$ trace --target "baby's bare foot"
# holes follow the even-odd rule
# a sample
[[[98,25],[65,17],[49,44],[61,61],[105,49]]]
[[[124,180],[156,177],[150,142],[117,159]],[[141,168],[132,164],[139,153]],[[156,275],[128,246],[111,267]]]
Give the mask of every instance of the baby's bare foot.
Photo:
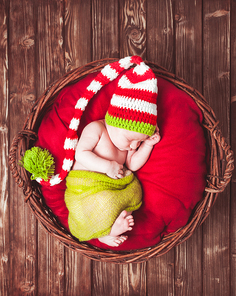
[[[97,239],[101,242],[105,244],[113,247],[117,247],[122,244],[126,239],[127,241],[127,236],[121,236],[115,237],[108,235],[100,238]]]
[[[124,209],[115,221],[111,229],[110,236],[116,237],[123,233],[127,231],[131,231],[132,230],[132,226],[134,226],[134,221],[133,216],[128,213]]]

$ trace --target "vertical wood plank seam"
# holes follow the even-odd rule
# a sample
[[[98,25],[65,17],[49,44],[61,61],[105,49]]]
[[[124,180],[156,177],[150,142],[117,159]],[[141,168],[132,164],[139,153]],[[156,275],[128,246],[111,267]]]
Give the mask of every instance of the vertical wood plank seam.
[[[37,61],[37,51],[36,49],[38,37],[38,26],[37,28],[38,18],[37,9],[38,1],[35,1],[33,5],[33,12],[35,17],[34,20],[34,26],[35,36],[34,40],[35,44],[35,48],[34,57],[35,57],[34,62],[34,70],[35,76],[34,87],[37,101],[38,96],[36,84],[36,81],[38,81]],[[39,237],[38,231],[38,227],[39,227],[37,218],[35,222],[36,240],[35,258],[38,258],[38,235]],[[35,260],[35,270],[36,274],[35,279],[35,294],[38,295],[38,260]]]
[[[67,0],[63,0],[63,5],[62,3],[63,9],[63,21],[62,32],[62,36],[63,40],[62,47],[64,58],[64,75],[66,71],[66,69],[65,71],[66,67],[66,61],[65,54],[66,50],[65,45],[65,1]],[[64,268],[65,269],[65,266],[64,264]],[[66,271],[64,270],[64,272]]]
[[[215,3],[219,5],[215,7],[215,12],[212,13],[210,9],[210,1],[206,2],[204,7],[203,8],[203,12],[207,13],[203,16],[203,21],[206,26],[206,27],[210,32],[209,28],[210,26],[208,22],[209,22],[209,17],[207,20],[206,16],[215,17],[221,17],[228,14],[228,9],[230,9],[230,0],[226,2],[227,6],[226,10],[222,9],[219,9],[223,6],[223,1],[217,1],[219,2]],[[219,280],[222,278],[218,278],[218,288],[215,283],[208,281],[211,279],[217,280],[217,278],[210,278],[211,272],[208,272],[205,271],[205,275],[209,276],[208,277],[204,276],[204,283],[203,288],[204,286],[204,292],[207,293],[207,289],[212,289],[212,294],[213,292],[213,288],[219,290],[223,288],[221,287],[224,287],[224,291],[230,291],[230,289],[229,284],[230,286],[229,277],[230,275],[228,274],[227,278],[222,279],[222,281]],[[230,245],[229,225],[230,221],[230,210],[228,213],[229,216],[225,216],[226,220],[224,225],[222,225],[222,229],[225,229],[227,226],[227,230],[225,230],[225,235],[229,235],[226,237],[228,246],[227,254],[225,251],[225,255],[220,256],[221,262],[218,264],[222,264],[223,261],[224,263],[224,259],[225,257],[225,262],[227,262],[227,268],[226,273],[230,273],[230,257],[229,255],[230,249],[229,243]],[[227,135],[227,139],[229,139],[230,135],[229,124],[230,113],[229,115],[228,97],[226,97],[227,101],[223,104],[222,105],[225,105],[224,111],[226,111],[225,118],[223,116],[221,123],[222,127],[224,127]],[[209,259],[209,255],[203,252],[204,256],[204,262],[206,267],[206,263],[207,259],[212,260],[212,269],[211,271],[213,270],[212,275],[213,277],[218,270],[214,270],[213,268],[216,263],[214,261],[217,257],[212,254],[212,258]],[[204,224],[206,232],[205,234],[205,240],[208,240],[210,234],[208,233],[207,232],[207,226],[209,226],[209,230],[211,225],[209,224],[213,221],[215,212],[212,213],[214,213],[212,217],[213,217],[212,219],[208,220],[206,224]],[[206,60],[202,62],[206,64],[207,66],[207,60],[210,58],[205,54],[207,53],[205,47],[204,43],[203,46],[203,56]],[[203,36],[204,40],[205,40],[208,47],[207,49],[209,50],[210,42],[209,42],[212,38],[212,36],[206,35],[210,38],[209,39],[205,39],[205,32],[204,30]],[[205,93],[209,92],[208,86],[204,80],[203,83],[203,93],[205,96]],[[225,87],[227,96],[229,94],[230,82],[231,81],[228,81],[226,87]],[[230,29],[230,19],[229,19],[225,26],[229,29],[229,33],[231,36]],[[230,203],[230,196],[227,200],[229,204],[224,204],[227,205],[227,209],[225,205],[224,210],[225,210],[229,209]],[[219,106],[216,106],[213,102],[213,106],[217,107],[221,107],[221,102],[222,104],[220,97],[217,102]],[[224,64],[224,68],[230,65],[230,54],[229,57],[229,62],[227,59],[227,63],[225,66]],[[214,243],[212,239],[209,243],[210,247],[214,247]],[[212,97],[210,96],[205,98],[208,100],[211,101]],[[214,74],[212,75],[216,74],[217,68],[214,72],[214,65],[212,68]],[[222,110],[217,110],[217,108],[216,109],[215,111],[218,111],[218,117]],[[221,31],[219,31],[217,37],[218,38],[220,38],[221,34],[220,35]],[[205,243],[203,239],[203,247],[206,246],[207,241]],[[230,35],[226,41],[228,43],[230,40]],[[227,47],[223,47],[223,52],[225,52]],[[217,46],[219,51],[220,46],[218,42]],[[206,77],[209,82],[209,78],[207,75]],[[214,31],[214,29],[212,29],[212,24],[210,29]],[[205,74],[203,71],[203,78]],[[222,230],[221,231],[221,235],[223,235]],[[220,30],[222,30],[222,27],[220,27]],[[219,81],[219,75],[218,77],[218,83]],[[224,12],[220,14],[219,13],[219,12]],[[218,22],[220,25],[220,20]],[[217,89],[217,84],[216,86],[216,91]],[[204,85],[206,86],[204,89]],[[214,40],[218,41],[217,39]],[[209,70],[208,73],[206,74],[209,74]],[[207,233],[208,236],[206,236]],[[229,70],[230,72],[230,67]],[[221,198],[223,197],[222,195]]]
[[[10,134],[10,129],[9,131],[10,123],[10,111],[9,107],[10,101],[9,80],[9,47],[10,43],[9,39],[9,23],[10,1],[5,0],[4,2],[5,6],[6,23],[7,37],[6,52],[7,58],[6,56],[7,70],[6,81],[7,85],[6,86],[7,90],[6,97],[8,109],[7,115],[7,119],[6,123],[8,128],[8,134],[6,138],[7,139],[8,147],[7,147],[9,150]],[[8,285],[7,289],[9,294],[14,289],[10,287],[11,283],[9,279],[10,277],[10,262],[11,253],[10,248],[11,244],[10,239],[10,206],[9,199],[10,193],[9,195],[10,189],[10,172],[11,171],[7,170],[7,182],[6,189],[8,193],[8,197],[7,204],[9,216],[8,217],[8,230],[9,244],[8,257],[7,268],[9,272],[8,273]]]
[[[92,44],[91,49],[91,59],[93,60],[94,55],[95,51],[93,45],[94,47],[93,39],[94,41],[93,21],[94,23],[93,12],[95,9],[93,3],[93,1],[92,0],[90,1],[90,5],[91,9],[90,7],[91,21],[90,25],[91,33],[91,46]]]
[[[7,1],[4,2],[7,3],[6,11],[7,17],[7,45],[8,69],[9,69],[10,59],[9,61],[10,47],[10,6],[11,0]],[[9,294],[11,294],[13,290],[13,283],[11,275],[11,269],[10,271],[11,265],[11,255],[12,257],[11,249],[10,249],[9,248],[8,257],[8,266],[9,270],[8,279],[8,290]],[[10,210],[10,203],[8,199],[9,215],[8,219],[9,223],[9,230],[8,228],[9,234],[9,247],[11,248],[11,241],[10,224],[11,219],[10,218],[11,215]],[[10,141],[10,108],[8,108],[8,123],[7,121],[8,127],[8,141]],[[8,104],[10,104],[10,91],[9,86],[10,88],[10,83],[9,78],[10,80],[9,70],[8,71],[8,78],[7,76],[8,82]],[[8,190],[10,194],[10,173],[8,170]]]
[[[204,62],[204,27],[204,11],[203,7],[204,3],[202,2],[205,0],[202,0],[201,3],[202,11],[201,15],[202,21],[202,33],[201,31],[202,39],[202,57],[201,64],[202,62],[201,69],[202,67],[201,73],[202,71],[201,84],[201,90],[203,94],[203,84],[204,80],[203,80]],[[201,234],[201,239],[202,243],[201,250],[201,275],[202,273],[201,281],[202,285],[201,290],[202,295],[203,295],[204,287],[204,276],[203,274],[204,270],[203,265],[204,267],[204,257],[203,246],[204,238],[203,231],[203,227],[201,226],[202,229]]]
[[[232,48],[231,46],[233,42],[232,41],[232,13],[233,9],[232,8],[232,1],[230,0],[229,10],[229,16],[230,20],[229,21],[230,39],[229,43],[230,41],[229,49],[230,47],[229,60],[230,58],[229,64],[229,68],[230,78],[229,82],[230,88],[229,93],[230,97],[229,108],[229,136],[230,146],[232,143],[232,115],[232,100],[231,102],[232,94],[232,86],[231,88],[232,83],[232,79],[231,75],[232,71]],[[232,212],[232,208],[233,188],[233,179],[232,177],[230,184],[230,195],[229,206],[231,210],[229,210],[229,283],[229,287],[230,295],[233,295],[234,291],[233,290],[232,279],[233,281],[232,276],[233,268],[231,263],[232,261],[232,246],[231,227],[233,213]]]
[[[117,5],[118,13],[117,11],[118,17],[118,23],[117,21],[118,29],[118,54],[119,60],[121,57],[122,59],[120,50],[121,44],[121,39],[120,35],[119,28],[121,28],[121,22],[120,7],[120,0],[117,1]]]
[[[173,55],[173,72],[176,76],[176,4],[175,0],[173,0],[172,5],[173,3],[172,7],[173,21],[173,48],[174,46]],[[174,272],[174,277],[175,275],[175,270]]]

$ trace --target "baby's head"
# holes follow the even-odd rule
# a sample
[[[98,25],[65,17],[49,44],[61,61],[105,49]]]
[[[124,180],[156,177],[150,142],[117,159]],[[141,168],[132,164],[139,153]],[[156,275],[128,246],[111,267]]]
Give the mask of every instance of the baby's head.
[[[152,70],[140,59],[140,62],[133,68],[129,70],[119,79],[117,87],[113,95],[107,112],[105,118],[106,124],[110,127],[109,129],[113,134],[118,133],[114,140],[118,140],[118,135],[129,140],[135,140],[138,144],[154,134],[157,126],[157,90],[158,92],[157,84],[157,80]]]
[[[146,140],[149,136],[144,134],[124,129],[108,125],[107,126],[107,130],[110,138],[113,143],[118,149],[122,151],[127,150],[135,150],[139,147],[142,142]]]

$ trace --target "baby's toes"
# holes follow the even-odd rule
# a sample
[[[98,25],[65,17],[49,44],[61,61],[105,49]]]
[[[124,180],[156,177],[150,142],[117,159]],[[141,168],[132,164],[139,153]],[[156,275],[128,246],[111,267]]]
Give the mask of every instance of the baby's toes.
[[[127,240],[127,236],[119,236],[121,237],[117,237],[114,242],[119,246],[120,245],[126,240]]]
[[[130,220],[132,221],[129,221],[129,226],[134,226],[134,220]]]
[[[129,226],[133,226],[134,225],[134,221],[133,216],[131,216],[131,215],[127,217],[127,221]]]
[[[131,215],[129,215],[125,218],[128,220],[133,219],[133,216]]]
[[[122,243],[127,240],[128,237],[126,236],[120,236],[119,238],[121,243]]]

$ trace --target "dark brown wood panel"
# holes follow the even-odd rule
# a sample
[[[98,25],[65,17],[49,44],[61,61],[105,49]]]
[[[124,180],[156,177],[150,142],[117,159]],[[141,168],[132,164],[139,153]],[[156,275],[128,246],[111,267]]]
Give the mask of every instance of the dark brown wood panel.
[[[147,276],[146,269],[146,263],[143,263],[139,264],[129,264],[121,265],[119,269],[120,278],[119,280],[120,284],[119,293],[120,296],[127,296],[131,295],[138,296],[145,296],[147,292],[146,289],[147,289],[146,282],[147,281],[146,274]]]
[[[75,68],[86,64],[91,61],[92,57],[92,40],[91,36],[92,32],[91,21],[91,1],[89,0],[84,1],[82,0],[77,1],[71,0],[67,0],[65,3],[64,31],[65,61],[65,68],[66,72],[67,72]]]
[[[10,102],[10,118],[12,119],[9,124],[10,128],[10,140],[20,130],[27,115],[34,102],[36,94],[35,85],[35,37],[34,14],[33,2],[28,3],[23,0],[21,1],[15,1],[10,3],[9,12],[9,36],[12,36],[9,40],[9,80]],[[18,187],[12,179],[10,179],[10,202],[9,206],[10,212],[10,237],[11,241],[10,250],[10,277],[9,282],[10,286],[9,295],[19,295],[25,293],[29,293],[36,296],[37,290],[37,254],[37,224],[35,218],[27,206],[24,202],[24,196],[22,191]]]
[[[0,145],[1,149],[0,168],[1,166],[0,175],[0,190],[1,194],[0,207],[0,256],[1,260],[0,269],[0,295],[9,295],[9,279],[10,271],[9,264],[10,256],[9,258],[10,248],[10,226],[9,221],[10,217],[9,206],[9,189],[8,168],[7,161],[9,145],[9,115],[8,111],[9,105],[8,96],[9,98],[8,79],[8,54],[7,50],[8,36],[7,17],[8,11],[8,6],[6,1],[1,1],[0,4],[0,82],[0,130]]]
[[[215,1],[203,1],[203,44],[204,48],[203,57],[203,91],[204,95],[209,102],[215,112],[217,117],[220,121],[220,127],[225,137],[229,138],[230,85],[229,75],[230,67],[230,54],[229,50],[230,44],[230,1],[220,0]],[[203,295],[216,295],[214,296],[230,295],[230,277],[229,254],[229,226],[230,192],[229,187],[218,197],[209,217],[205,222],[203,226]]]
[[[120,56],[123,57],[133,55],[138,55],[145,59],[146,57],[146,0],[120,0],[120,21],[121,19],[120,26]]]
[[[63,37],[63,27],[64,9],[63,2],[55,0],[46,0],[42,1],[38,1],[35,8],[36,12],[37,26],[37,53],[37,67],[38,71],[37,82],[37,93],[40,95],[50,83],[61,77],[64,73],[64,60]],[[45,295],[48,293],[51,295],[64,295],[64,248],[61,243],[49,236],[40,225],[38,229],[38,291],[39,295]]]
[[[64,58],[65,60],[64,47],[64,41],[63,37],[64,25],[63,21],[64,17],[64,6],[62,1],[52,0],[42,0],[35,3],[35,14],[37,22],[36,54],[37,64],[37,72],[38,76],[37,83],[37,94],[41,95],[48,86],[57,79],[58,79],[65,73]]]
[[[147,3],[147,59],[156,63],[167,69],[172,72],[174,71],[174,14],[174,0],[164,0],[166,1],[158,0],[149,0]]]
[[[189,84],[201,92],[202,92],[202,55],[203,51],[202,46],[202,1],[198,1],[177,0],[175,3],[175,11],[174,15],[175,23],[175,71],[177,76],[181,77],[186,80]]]
[[[84,296],[90,296],[91,294],[92,287],[91,266],[92,264],[90,259],[88,259],[84,256],[76,252],[74,252],[70,250],[66,250],[65,265],[65,291],[64,295],[69,296],[77,295]]]
[[[171,250],[166,254],[160,257],[150,259],[147,263],[147,285],[148,295],[175,295],[175,278],[174,280],[175,270],[174,272],[175,263],[174,250]]]
[[[230,45],[231,51],[231,80],[230,78],[231,86],[231,114],[230,118],[231,122],[231,142],[232,148],[234,152],[234,155],[236,155],[236,82],[236,24],[236,1],[232,1],[231,6],[231,47]],[[230,237],[231,249],[230,257],[231,265],[230,263],[231,271],[231,280],[231,286],[230,295],[236,296],[236,237],[236,226],[235,228],[236,222],[236,170],[234,170],[232,178],[231,194],[230,209],[231,207],[230,216]]]
[[[118,25],[119,23],[118,16],[119,18],[118,0],[100,1],[92,0],[92,41],[93,45],[92,49],[93,53],[92,56],[93,60],[96,60],[108,57],[119,57],[119,29]]]
[[[92,287],[91,285],[92,291],[92,295],[96,296],[103,295],[107,295],[108,293],[112,296],[116,296],[120,295],[119,292],[119,267],[117,264],[100,262],[93,262],[93,268]]]

